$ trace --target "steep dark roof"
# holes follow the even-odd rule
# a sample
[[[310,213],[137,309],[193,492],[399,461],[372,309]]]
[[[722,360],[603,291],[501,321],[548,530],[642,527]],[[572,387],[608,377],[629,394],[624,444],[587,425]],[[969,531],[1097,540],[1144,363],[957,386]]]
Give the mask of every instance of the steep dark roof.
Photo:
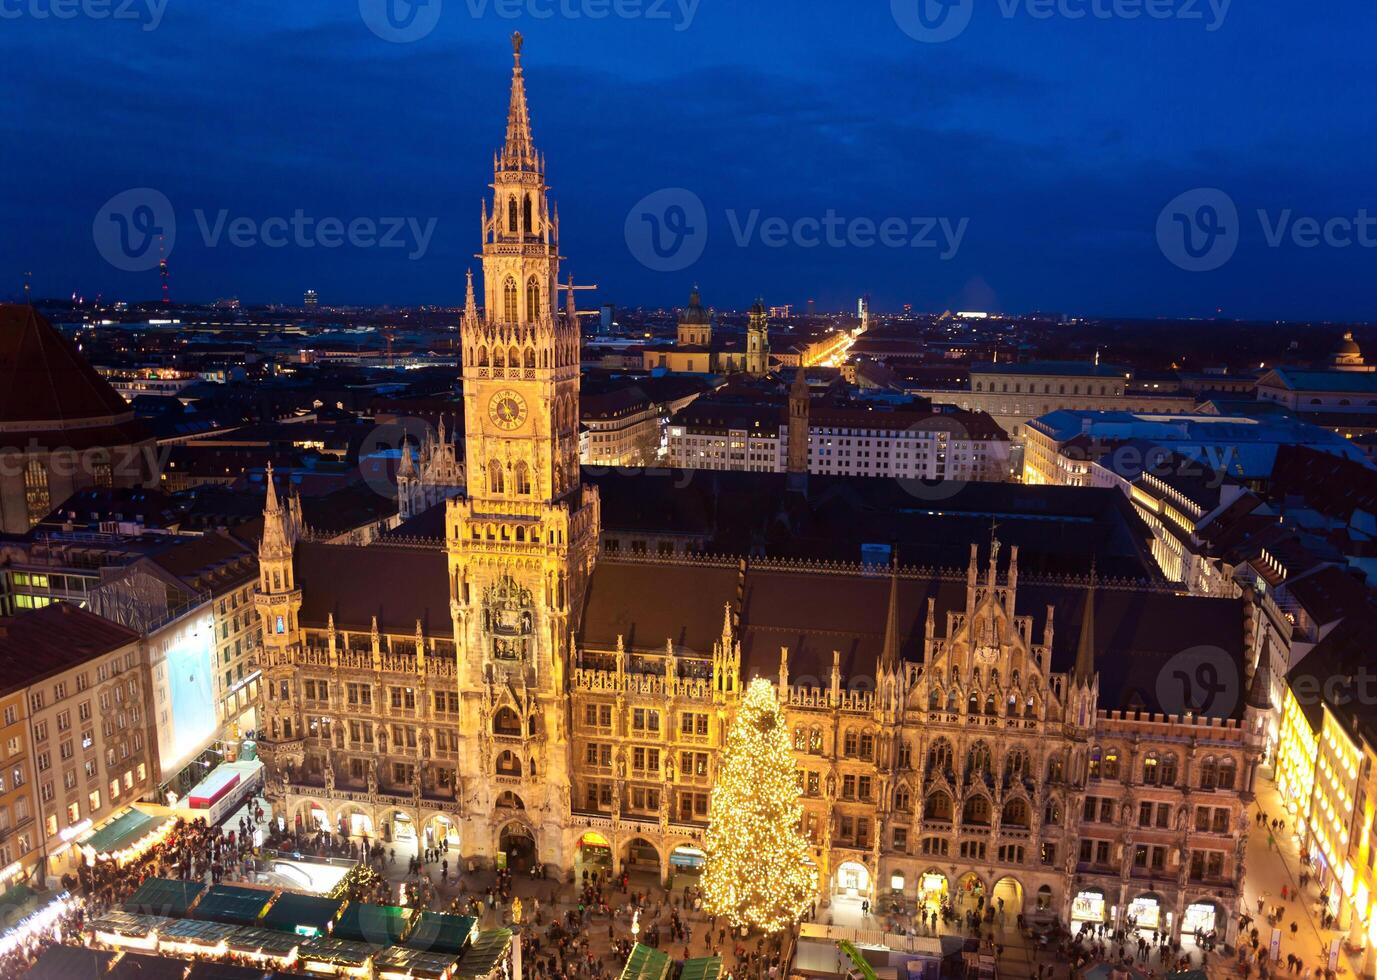
[[[72,344],[60,335],[45,318],[29,305],[0,304],[0,423],[9,429],[21,428],[15,423],[38,422],[63,422],[85,425],[95,420],[132,419],[132,409],[91,366]]]
[[[833,652],[839,653],[843,684],[873,687],[884,642],[891,582],[883,567],[870,572],[748,564],[743,578],[737,568],[693,561],[619,561],[604,556],[595,567],[580,643],[607,650],[621,633],[629,650],[662,650],[667,639],[705,656],[721,632],[724,602],[739,616],[743,676],[777,676],[781,647],[788,647],[791,677],[825,684],[830,676]],[[1215,667],[1233,666],[1232,697],[1219,697],[1220,711],[1237,715],[1245,700],[1244,600],[1181,596],[1170,592],[1099,587],[1095,592],[1094,643],[1102,709],[1175,711],[1180,706],[1160,704],[1158,682],[1172,657],[1205,647]],[[900,657],[910,661],[921,661],[928,600],[933,599],[937,634],[946,634],[947,613],[965,611],[967,585],[959,573],[928,574],[909,571],[898,580],[896,618]],[[1050,606],[1054,614],[1053,672],[1070,672],[1074,666],[1088,591],[1084,585],[1026,581],[1018,586],[1016,613],[1032,617],[1034,642],[1040,642]]]
[[[305,628],[324,628],[331,613],[339,630],[368,631],[375,615],[381,632],[412,634],[419,619],[427,636],[451,637],[453,632],[449,611],[448,560],[444,551],[372,546],[329,545],[303,542],[296,547],[295,558],[296,582],[304,592],[300,621]]]
[[[725,606],[736,603],[738,568],[687,564],[625,563],[602,559],[597,565],[585,598],[581,631],[583,641],[591,646],[612,649],[620,635],[628,649],[663,650],[667,640],[673,640],[677,650],[709,656],[714,641],[721,637]],[[636,601],[632,597],[645,597],[645,601]]]
[[[9,691],[31,684],[137,641],[139,633],[69,603],[59,602],[38,610],[18,615],[0,622],[0,690]]]

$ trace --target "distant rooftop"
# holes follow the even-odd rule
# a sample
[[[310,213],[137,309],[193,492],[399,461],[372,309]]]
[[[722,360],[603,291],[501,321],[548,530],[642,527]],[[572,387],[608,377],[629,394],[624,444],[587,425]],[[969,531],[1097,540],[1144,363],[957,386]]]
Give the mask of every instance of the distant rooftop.
[[[1017,363],[1004,363],[984,362],[971,364],[970,373],[1016,375],[1058,375],[1088,377],[1107,377],[1128,378],[1132,373],[1127,367],[1101,363],[1073,361],[1058,361],[1049,360]]]

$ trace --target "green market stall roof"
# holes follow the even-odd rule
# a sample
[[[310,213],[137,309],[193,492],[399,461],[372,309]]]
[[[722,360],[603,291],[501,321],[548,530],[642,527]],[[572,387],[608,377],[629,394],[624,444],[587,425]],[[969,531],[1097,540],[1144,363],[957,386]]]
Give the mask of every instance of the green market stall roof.
[[[228,946],[232,952],[256,956],[270,956],[284,960],[290,958],[304,940],[302,936],[294,933],[258,927],[238,927],[229,939]]]
[[[454,975],[455,980],[481,980],[491,975],[508,951],[512,942],[512,931],[508,929],[494,929],[480,932],[461,959]]]
[[[216,922],[201,921],[193,919],[174,920],[164,928],[159,930],[159,949],[166,943],[187,947],[215,947],[228,940],[239,927]]]
[[[420,950],[402,946],[394,946],[384,949],[375,960],[375,968],[380,976],[392,974],[426,980],[437,980],[447,976],[460,958],[456,953]]]
[[[637,942],[627,959],[627,963],[621,971],[621,980],[665,980],[669,975],[669,954]]]
[[[160,916],[134,913],[114,909],[85,921],[84,930],[88,932],[119,936],[135,939],[143,939],[155,931],[159,931],[176,920]]]
[[[282,893],[263,917],[261,924],[268,928],[295,934],[299,928],[313,929],[324,933],[335,920],[344,904],[344,900],[291,893]],[[296,933],[303,936],[308,933]]]
[[[141,914],[185,918],[189,909],[206,888],[205,884],[162,878],[150,878],[121,906],[125,911]]]
[[[203,894],[191,912],[192,917],[201,920],[239,925],[255,925],[274,899],[274,891],[231,885],[215,885]]]
[[[478,934],[476,917],[464,916],[429,911],[425,911],[418,917],[415,927],[401,945],[414,950],[457,953],[462,953]]]
[[[174,820],[170,814],[153,814],[132,805],[128,810],[77,842],[80,847],[91,850],[98,855],[115,854],[153,833],[161,826]]]
[[[621,980],[666,980],[669,974],[671,962],[668,954],[638,942],[633,948],[621,975]]]
[[[386,946],[398,944],[407,936],[412,924],[413,910],[398,907],[355,902],[346,907],[334,926],[333,935],[338,938]]]
[[[680,980],[717,980],[722,972],[722,958],[715,956],[688,959],[684,962],[681,974]]]
[[[299,955],[302,961],[306,961],[344,967],[363,967],[382,949],[378,945],[321,936],[304,941],[299,949]]]

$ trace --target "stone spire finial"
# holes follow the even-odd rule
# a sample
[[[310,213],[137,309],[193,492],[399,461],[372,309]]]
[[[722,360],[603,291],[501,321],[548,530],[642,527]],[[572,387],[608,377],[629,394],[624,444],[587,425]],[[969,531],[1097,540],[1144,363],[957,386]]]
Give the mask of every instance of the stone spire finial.
[[[505,143],[501,156],[501,167],[512,170],[538,170],[539,161],[534,147],[524,86],[524,78],[521,63],[522,35],[517,31],[512,38],[514,61],[510,102]]]

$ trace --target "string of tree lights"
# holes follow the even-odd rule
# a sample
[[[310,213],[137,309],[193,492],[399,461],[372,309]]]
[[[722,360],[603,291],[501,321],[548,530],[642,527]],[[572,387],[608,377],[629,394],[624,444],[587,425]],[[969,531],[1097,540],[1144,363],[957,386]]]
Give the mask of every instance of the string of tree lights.
[[[738,928],[743,926],[774,933],[796,923],[817,897],[817,871],[809,864],[807,839],[799,831],[803,809],[799,797],[795,765],[783,716],[773,686],[763,678],[751,682],[730,730],[717,784],[712,793],[712,817],[706,838],[706,862],[701,884],[706,907]]]

